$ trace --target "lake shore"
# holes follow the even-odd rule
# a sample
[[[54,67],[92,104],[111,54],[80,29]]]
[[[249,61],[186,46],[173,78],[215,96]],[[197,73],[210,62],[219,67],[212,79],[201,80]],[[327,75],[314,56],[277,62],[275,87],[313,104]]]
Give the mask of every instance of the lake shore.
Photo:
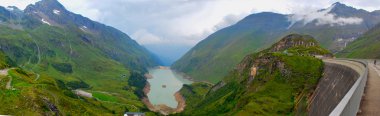
[[[206,81],[197,80],[186,74],[175,70],[173,68],[172,70],[177,74],[183,76],[183,80],[184,79],[194,82],[200,82],[209,84],[214,85],[216,84]]]
[[[165,105],[164,104],[154,105],[150,102],[148,96],[147,98],[149,91],[150,93],[150,87],[151,87],[149,82],[147,80],[147,82],[143,90],[144,94],[145,97],[142,98],[142,102],[147,106],[150,111],[157,112],[161,113],[163,115],[167,115],[177,113],[179,113],[183,111],[186,105],[185,99],[183,97],[180,93],[179,91],[174,94],[175,98],[178,103],[177,107],[176,108],[172,108]],[[146,79],[151,79],[154,77],[152,76],[146,76],[150,74],[147,74],[145,75]],[[160,68],[162,68],[161,66]],[[150,77],[152,78],[149,78]]]

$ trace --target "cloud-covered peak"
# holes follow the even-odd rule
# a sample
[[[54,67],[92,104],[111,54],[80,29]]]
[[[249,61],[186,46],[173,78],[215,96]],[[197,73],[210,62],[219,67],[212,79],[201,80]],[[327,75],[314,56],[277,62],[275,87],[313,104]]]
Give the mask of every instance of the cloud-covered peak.
[[[350,11],[354,12],[358,12],[359,10],[353,8],[339,2],[333,4],[329,7],[325,9],[319,10],[310,11],[304,10],[300,12],[296,12],[293,14],[289,15],[288,20],[292,22],[289,28],[293,26],[296,23],[301,23],[304,25],[311,23],[313,23],[318,26],[319,25],[341,26],[348,25],[357,25],[362,23],[363,19],[356,16],[352,14],[342,14],[339,12],[350,12]],[[351,10],[349,11],[342,11],[342,9],[345,10]]]

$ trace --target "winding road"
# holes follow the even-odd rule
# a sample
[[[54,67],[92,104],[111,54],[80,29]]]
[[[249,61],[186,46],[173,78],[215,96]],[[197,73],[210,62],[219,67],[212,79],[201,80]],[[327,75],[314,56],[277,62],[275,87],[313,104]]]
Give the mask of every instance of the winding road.
[[[7,68],[8,69],[4,69],[0,70],[0,76],[8,76],[10,78],[6,85],[6,89],[12,89],[11,83],[12,81],[12,77],[7,75],[9,74],[8,73],[9,69]]]

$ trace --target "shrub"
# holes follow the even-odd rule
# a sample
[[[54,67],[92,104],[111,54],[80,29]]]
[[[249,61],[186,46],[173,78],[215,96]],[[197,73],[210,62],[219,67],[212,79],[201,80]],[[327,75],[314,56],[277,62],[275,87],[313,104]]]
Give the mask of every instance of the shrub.
[[[54,68],[59,71],[63,73],[72,73],[73,72],[72,65],[68,63],[54,63],[52,64],[53,68]]]
[[[76,90],[74,89],[85,88],[89,88],[90,86],[86,83],[82,81],[71,81],[67,83],[66,86],[71,89]]]

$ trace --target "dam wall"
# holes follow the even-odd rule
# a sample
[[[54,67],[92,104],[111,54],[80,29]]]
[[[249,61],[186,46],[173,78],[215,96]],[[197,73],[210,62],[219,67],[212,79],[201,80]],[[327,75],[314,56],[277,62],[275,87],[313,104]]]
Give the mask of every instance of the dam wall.
[[[364,62],[349,60],[336,60],[332,61],[325,61],[324,72],[323,76],[320,80],[313,94],[309,100],[309,116],[321,116],[334,115],[332,116],[342,115],[346,116],[355,115],[359,108],[360,104],[361,97],[363,93],[366,80],[367,73],[368,71],[365,63]]]

